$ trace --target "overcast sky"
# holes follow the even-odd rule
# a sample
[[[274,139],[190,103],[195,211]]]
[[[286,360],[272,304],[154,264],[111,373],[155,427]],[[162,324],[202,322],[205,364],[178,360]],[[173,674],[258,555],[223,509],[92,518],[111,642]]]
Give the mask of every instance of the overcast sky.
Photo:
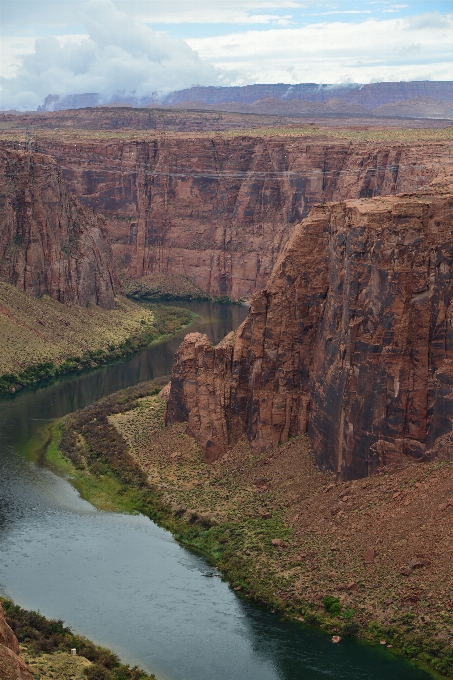
[[[345,0],[326,2],[306,0],[87,0],[0,0],[1,52],[1,109],[35,110],[49,92],[61,95],[98,91],[110,98],[119,92],[147,97],[155,91],[163,94],[194,85],[223,85],[278,82],[291,83],[307,82],[332,83],[414,80],[453,80],[453,0],[361,1]]]

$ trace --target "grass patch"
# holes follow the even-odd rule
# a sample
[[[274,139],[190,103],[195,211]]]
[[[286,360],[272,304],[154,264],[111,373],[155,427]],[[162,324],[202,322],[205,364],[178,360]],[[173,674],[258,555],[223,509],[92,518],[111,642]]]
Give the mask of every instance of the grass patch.
[[[168,381],[168,376],[149,381],[122,391],[120,396],[108,397],[78,412],[45,426],[32,441],[28,443],[26,454],[29,459],[35,460],[40,459],[51,469],[58,474],[66,477],[78,491],[82,497],[100,510],[120,512],[135,514],[146,510],[150,501],[144,491],[144,475],[129,455],[126,447],[116,431],[107,421],[107,414],[115,410],[132,407],[138,399],[159,392]]]
[[[208,301],[212,298],[203,291],[186,277],[181,275],[163,274],[152,274],[136,279],[130,279],[123,282],[123,288],[126,294],[131,298],[136,300],[159,301],[170,301],[187,300]]]
[[[82,371],[119,360],[147,347],[162,341],[190,324],[196,316],[188,310],[178,307],[155,305],[144,307],[124,298],[116,298],[117,309],[108,311],[98,308],[67,307],[44,296],[41,300],[31,297],[9,285],[0,283],[0,303],[5,309],[0,330],[0,342],[2,349],[0,360],[0,394],[11,393],[23,388],[58,376]]]

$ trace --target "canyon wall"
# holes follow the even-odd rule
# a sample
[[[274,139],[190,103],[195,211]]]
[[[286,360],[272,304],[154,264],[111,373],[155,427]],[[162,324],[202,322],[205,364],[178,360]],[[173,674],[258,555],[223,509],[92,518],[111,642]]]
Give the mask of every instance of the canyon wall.
[[[35,148],[53,156],[61,166],[64,179],[70,191],[89,208],[107,217],[116,268],[122,278],[135,278],[154,273],[185,276],[213,297],[228,295],[233,298],[247,298],[265,285],[277,259],[297,223],[306,216],[313,203],[413,191],[428,184],[451,159],[452,142],[354,142],[321,136],[211,135],[163,135],[144,140],[122,140],[112,134],[111,138],[91,140],[75,135],[73,139],[36,137],[33,142]]]
[[[20,289],[35,296],[46,294],[60,302],[72,302],[80,305],[97,304],[108,309],[114,308],[114,287],[116,278],[113,269],[113,258],[104,218],[96,216],[67,192],[61,173],[54,159],[42,154],[0,148],[0,280],[14,284]]]
[[[308,432],[318,464],[342,480],[367,476],[382,467],[400,464],[405,457],[421,460],[441,455],[453,456],[453,241],[453,187],[431,193],[345,201],[316,206],[295,231],[279,259],[266,288],[254,295],[247,320],[214,349],[206,335],[188,334],[177,352],[166,415],[167,423],[188,420],[188,432],[197,439],[208,462],[220,456],[243,434],[257,452]]]

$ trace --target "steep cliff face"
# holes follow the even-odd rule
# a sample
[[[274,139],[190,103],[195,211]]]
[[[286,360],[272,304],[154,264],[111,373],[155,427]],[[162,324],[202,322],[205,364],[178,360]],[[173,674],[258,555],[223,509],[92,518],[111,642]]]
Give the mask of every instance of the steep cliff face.
[[[135,278],[154,273],[184,276],[211,296],[228,295],[234,298],[247,298],[264,286],[278,257],[297,223],[306,216],[313,203],[413,191],[424,186],[438,174],[446,160],[451,159],[452,143],[353,143],[328,138],[296,136],[190,136],[166,135],[144,141],[112,139],[103,141],[83,141],[76,137],[71,142],[38,137],[34,142],[39,149],[54,156],[61,165],[64,178],[70,191],[86,205],[107,217],[116,266],[122,276]]]
[[[452,441],[453,405],[453,244],[451,236],[453,221],[453,193],[439,190],[440,194],[404,196],[353,200],[315,207],[308,218],[298,226],[277,263],[266,288],[253,297],[249,315],[236,334],[231,334],[215,349],[205,335],[187,335],[176,357],[166,421],[188,420],[190,433],[198,440],[208,461],[216,458],[243,433],[258,452],[307,431],[319,465],[345,479],[366,476],[381,467],[400,463],[405,455],[419,460],[453,453]]]
[[[0,280],[12,283],[22,290],[36,296],[46,293],[56,300],[62,302],[73,302],[80,305],[97,304],[108,309],[114,308],[114,287],[113,258],[109,243],[105,218],[96,216],[67,192],[59,170],[54,159],[46,155],[0,148]]]

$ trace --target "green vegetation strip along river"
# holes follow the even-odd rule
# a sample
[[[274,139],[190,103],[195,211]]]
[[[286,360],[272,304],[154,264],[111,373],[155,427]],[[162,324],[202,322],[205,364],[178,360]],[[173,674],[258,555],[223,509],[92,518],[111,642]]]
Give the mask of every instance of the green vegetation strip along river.
[[[284,523],[283,512],[273,509],[271,514],[258,514],[227,521],[217,521],[211,514],[192,512],[183,504],[170,505],[165,490],[169,484],[156,485],[150,484],[144,471],[131,454],[129,447],[112,423],[112,416],[131,413],[143,404],[143,409],[155,408],[155,432],[163,428],[164,402],[157,398],[146,400],[159,392],[168,379],[163,378],[132,387],[114,394],[67,417],[52,427],[45,459],[53,469],[68,476],[83,497],[100,509],[142,513],[161,526],[171,531],[178,541],[203,555],[224,574],[230,583],[241,595],[295,621],[299,619],[342,637],[357,636],[376,644],[384,639],[391,642],[394,653],[403,655],[426,667],[436,676],[436,671],[451,677],[453,673],[452,649],[447,642],[414,634],[411,618],[406,616],[393,626],[384,628],[374,621],[363,625],[353,609],[343,606],[337,598],[325,593],[321,608],[315,603],[288,599],[282,595],[286,578],[275,569],[276,551],[266,547],[275,536],[291,541],[291,528]],[[267,561],[266,569],[256,571],[251,549],[258,546]],[[179,431],[168,434],[169,446],[182,448],[185,436]],[[220,483],[232,495],[236,490],[226,476]],[[189,482],[191,472],[187,466],[186,474]]]
[[[82,657],[92,663],[84,665],[78,674],[76,668],[71,668],[71,677],[83,678],[87,680],[155,680],[155,675],[150,675],[136,667],[132,667],[121,663],[117,656],[107,649],[94,644],[84,637],[76,634],[63,624],[62,620],[49,620],[37,612],[27,611],[5,598],[0,597],[0,601],[3,606],[8,624],[12,629],[21,647],[21,655],[26,661],[35,677],[40,678],[54,678],[61,680],[58,674],[57,659],[63,655],[66,667],[73,659],[69,656],[72,649],[76,649],[78,659]]]
[[[184,308],[154,304],[146,306],[155,315],[152,326],[145,325],[144,329],[131,335],[117,345],[110,345],[105,349],[96,349],[66,358],[62,363],[56,364],[52,361],[48,361],[32,364],[18,373],[5,373],[0,376],[0,394],[17,391],[19,389],[62,375],[69,374],[92,368],[116,361],[165,340],[190,324],[196,316]]]

